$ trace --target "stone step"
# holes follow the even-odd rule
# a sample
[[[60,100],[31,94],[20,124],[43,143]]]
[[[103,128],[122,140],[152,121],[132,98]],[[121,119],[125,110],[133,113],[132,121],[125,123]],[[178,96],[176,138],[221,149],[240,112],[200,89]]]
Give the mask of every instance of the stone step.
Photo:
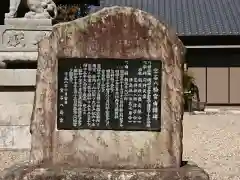
[[[28,126],[0,126],[0,150],[4,150],[21,149],[30,149],[31,143],[30,127]]]
[[[17,126],[17,125],[21,126],[26,125],[30,125],[30,120],[32,112],[33,106],[33,104],[19,104],[11,103],[9,104],[0,104],[0,126]]]
[[[4,49],[1,49],[0,47],[0,62],[5,62],[3,63],[20,61],[22,62],[26,62],[30,61],[35,62],[37,61],[38,53],[39,52],[28,52],[30,51],[24,52],[22,49],[21,51],[16,49],[17,48],[10,49],[10,50],[6,48],[5,48],[5,51],[3,51]],[[0,67],[3,68],[4,68],[4,64],[2,63],[0,63]],[[1,44],[0,46],[1,48]],[[13,51],[10,51],[11,50]]]
[[[35,86],[36,82],[36,69],[0,69],[0,86]]]
[[[184,180],[188,179],[195,180],[209,180],[208,174],[201,168],[195,165],[186,165],[179,168],[178,167],[174,168],[148,169],[130,169],[126,170],[116,169],[96,169],[92,168],[92,169],[87,168],[75,167],[70,167],[66,165],[55,165],[53,166],[46,163],[36,165],[26,162],[11,167],[11,168],[7,169],[2,172],[1,180],[12,180],[29,179],[33,180],[44,179],[64,179],[73,180],[80,179],[84,180],[88,179],[111,180],[115,179],[134,180],[139,180],[137,179],[146,180],[152,179],[155,180]]]
[[[9,104],[33,104],[34,98],[34,93],[36,93],[32,91],[28,91],[26,92],[0,92],[0,105]]]
[[[205,110],[203,111],[193,111],[193,114],[196,115],[202,115],[200,114],[204,115],[203,114],[207,115],[222,114],[227,114],[240,115],[240,108],[233,108],[235,107],[229,108],[224,108],[218,107],[220,108],[205,108]]]
[[[9,168],[13,166],[15,164],[24,163],[22,162],[27,162],[29,161],[30,151],[30,150],[23,149],[21,150],[0,150],[0,160],[1,158],[0,165],[0,172],[2,172],[5,168]]]

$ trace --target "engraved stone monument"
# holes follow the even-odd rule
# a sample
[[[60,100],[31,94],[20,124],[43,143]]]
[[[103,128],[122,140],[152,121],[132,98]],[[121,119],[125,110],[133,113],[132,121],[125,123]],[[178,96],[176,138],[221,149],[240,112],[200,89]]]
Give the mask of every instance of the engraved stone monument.
[[[132,130],[160,131],[161,125],[161,104],[161,83],[162,65],[161,61],[136,59],[132,60],[128,59],[112,59],[70,58],[64,58],[58,60],[58,92],[57,105],[58,109],[57,116],[57,129],[62,130],[92,129],[101,130],[121,130],[123,131]]]
[[[175,34],[161,22],[149,14],[139,10],[127,7],[116,7],[106,8],[86,17],[67,23],[58,24],[53,27],[52,34],[39,43],[39,49],[36,90],[31,125],[32,142],[31,147],[31,164],[23,166],[10,170],[3,176],[3,180],[18,180],[26,178],[33,179],[99,179],[110,180],[122,178],[127,180],[140,179],[157,179],[161,180],[188,179],[203,180],[208,179],[208,175],[197,166],[189,165],[182,166],[182,107],[183,103],[182,68],[184,53],[184,47]]]

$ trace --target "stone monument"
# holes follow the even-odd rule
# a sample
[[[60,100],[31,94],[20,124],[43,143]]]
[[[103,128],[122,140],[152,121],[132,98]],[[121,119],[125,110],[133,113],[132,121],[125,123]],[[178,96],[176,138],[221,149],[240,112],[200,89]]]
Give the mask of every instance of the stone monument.
[[[188,179],[202,180],[208,179],[208,175],[195,165],[182,165],[182,107],[183,103],[182,70],[184,55],[184,47],[173,31],[161,22],[145,12],[133,8],[116,6],[109,8],[105,8],[93,14],[74,21],[55,25],[50,36],[43,39],[39,44],[39,49],[36,92],[30,130],[32,137],[30,164],[8,169],[3,175],[3,180],[42,179],[124,179],[128,180],[139,179],[157,179],[161,180]]]

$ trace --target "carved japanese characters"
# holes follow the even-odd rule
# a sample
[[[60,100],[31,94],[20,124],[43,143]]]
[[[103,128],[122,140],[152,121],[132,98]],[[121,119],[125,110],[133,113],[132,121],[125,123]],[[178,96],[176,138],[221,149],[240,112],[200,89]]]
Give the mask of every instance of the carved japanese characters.
[[[7,39],[7,47],[15,48],[20,47],[24,47],[26,45],[24,41],[24,32],[22,31],[10,31],[6,33],[8,38]]]
[[[162,65],[161,60],[140,60],[133,59],[129,60],[119,59],[102,59],[64,58],[58,61],[58,115],[57,129],[66,130],[86,129],[103,130],[113,130],[124,131],[128,130],[137,131],[161,131],[161,112],[159,109],[161,106],[161,78]]]

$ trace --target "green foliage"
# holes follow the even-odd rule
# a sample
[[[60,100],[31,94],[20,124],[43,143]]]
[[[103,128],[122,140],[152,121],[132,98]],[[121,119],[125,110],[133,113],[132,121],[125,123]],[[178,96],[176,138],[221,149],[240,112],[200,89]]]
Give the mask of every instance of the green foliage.
[[[67,22],[72,21],[78,18],[83,17],[89,14],[89,12],[90,8],[88,4],[71,4],[63,5],[59,4],[57,7],[58,12],[58,16],[57,17],[54,21],[54,25],[55,24],[62,22]]]
[[[190,91],[191,85],[191,84],[195,84],[194,81],[195,80],[193,75],[189,72],[184,72],[183,77],[183,84],[184,92],[186,92]]]
[[[193,97],[193,93],[191,89],[192,84],[194,84],[194,76],[189,72],[184,72],[183,76],[183,80],[184,96],[184,109],[187,110],[188,110],[188,103],[192,98]]]

